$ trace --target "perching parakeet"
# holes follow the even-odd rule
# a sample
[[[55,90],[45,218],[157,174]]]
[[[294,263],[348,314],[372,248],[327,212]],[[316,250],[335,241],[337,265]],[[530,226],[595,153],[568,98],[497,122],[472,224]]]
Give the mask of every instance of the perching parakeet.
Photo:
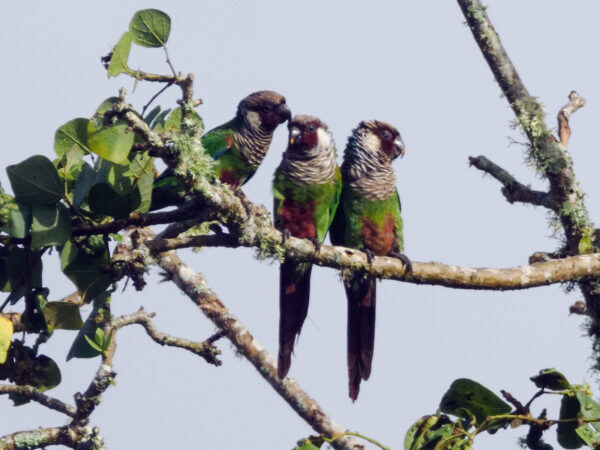
[[[214,169],[215,177],[235,189],[239,188],[252,177],[263,160],[270,145],[274,131],[278,125],[291,118],[291,113],[283,96],[273,91],[258,91],[247,96],[239,103],[235,117],[224,124],[206,133],[202,138],[202,143],[208,154],[212,156],[216,162]],[[167,169],[155,182],[153,187],[151,211],[182,202],[185,194],[182,184]]]
[[[297,115],[289,123],[289,141],[281,163],[275,173],[273,184],[274,202],[274,218],[275,226],[286,235],[313,240],[317,248],[323,242],[335,213],[339,200],[341,189],[341,173],[336,161],[336,152],[333,139],[327,125],[317,118],[306,115]],[[278,376],[284,378],[289,370],[295,341],[300,332],[308,310],[312,264],[285,260],[280,266],[280,306]]]
[[[391,166],[392,160],[405,153],[405,146],[396,128],[384,122],[374,120],[360,123],[353,131],[346,146],[341,169],[343,185],[339,206],[330,231],[331,242],[335,245],[341,245],[365,251],[369,256],[394,256],[399,258],[410,268],[410,261],[401,252],[403,248],[403,238],[400,200],[396,188],[396,179]],[[349,395],[353,401],[357,399],[361,380],[367,380],[370,374],[374,348],[376,295],[376,279],[363,274],[357,273],[344,281],[348,305],[348,332],[347,357],[349,380]]]

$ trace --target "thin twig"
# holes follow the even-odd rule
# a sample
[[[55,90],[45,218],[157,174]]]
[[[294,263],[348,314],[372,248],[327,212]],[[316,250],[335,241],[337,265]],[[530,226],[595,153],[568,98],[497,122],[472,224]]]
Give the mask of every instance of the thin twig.
[[[276,363],[272,356],[258,343],[250,333],[224,305],[209,286],[204,277],[187,266],[182,262],[174,251],[156,255],[158,265],[167,272],[173,281],[201,310],[226,336],[244,357],[253,364],[259,373],[315,431],[328,437],[332,437],[345,431],[342,427],[325,414],[316,401],[308,396],[293,379],[288,377],[281,381],[277,375]],[[334,442],[334,447],[340,449],[354,449],[358,442],[347,436]],[[154,236],[151,230],[147,229],[142,232],[148,240]]]
[[[559,137],[561,145],[566,149],[571,132],[569,124],[569,119],[570,115],[586,104],[586,100],[575,91],[571,91],[568,97],[569,98],[569,102],[561,108],[557,116]]]
[[[62,413],[73,418],[77,412],[75,407],[43,393],[34,387],[29,385],[4,385],[0,384],[0,395],[5,394],[17,394],[27,398],[51,409]]]
[[[153,341],[161,345],[181,348],[189,351],[203,358],[209,363],[218,366],[223,363],[217,357],[221,352],[211,344],[217,339],[212,337],[203,342],[195,342],[172,336],[158,330],[151,319],[156,314],[145,312],[142,308],[135,313],[121,316],[112,320],[111,324],[114,329],[133,324],[138,324],[142,326]]]
[[[497,180],[503,185],[502,193],[509,203],[519,202],[526,203],[538,206],[543,206],[550,209],[554,208],[551,195],[547,192],[537,191],[530,188],[517,181],[513,176],[504,169],[494,163],[484,156],[477,157],[469,157],[469,164],[484,172],[489,174]]]
[[[174,80],[173,80],[169,82],[156,93],[147,103],[143,106],[141,116],[144,117],[145,112],[155,99],[161,95],[164,91],[174,84]]]

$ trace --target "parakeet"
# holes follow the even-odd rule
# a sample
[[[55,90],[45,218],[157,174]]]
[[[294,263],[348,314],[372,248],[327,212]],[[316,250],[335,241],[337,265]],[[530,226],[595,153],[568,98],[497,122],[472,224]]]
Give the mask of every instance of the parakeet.
[[[391,166],[392,160],[405,153],[405,146],[397,129],[383,121],[362,121],[353,131],[345,148],[341,170],[343,185],[339,206],[330,230],[330,237],[333,245],[341,245],[365,251],[369,256],[394,256],[399,258],[410,268],[410,261],[401,252],[403,248],[403,226],[399,196],[396,187],[396,179]],[[349,380],[349,395],[353,401],[357,399],[361,380],[367,380],[370,375],[374,349],[376,294],[376,279],[359,273],[344,281],[348,305],[348,332],[347,357]]]
[[[206,133],[202,138],[202,143],[208,154],[212,156],[216,162],[214,169],[215,177],[235,189],[239,188],[252,177],[263,160],[271,143],[273,133],[277,126],[291,118],[291,112],[283,96],[273,91],[258,91],[247,96],[239,103],[235,117],[224,124]],[[168,169],[154,182],[151,211],[182,202],[184,195],[184,189],[178,179]]]
[[[323,242],[335,213],[339,200],[341,189],[341,173],[336,161],[336,152],[333,139],[327,125],[318,118],[306,115],[297,115],[289,123],[289,141],[281,163],[276,170],[273,183],[274,203],[274,218],[275,226],[286,235],[313,240],[317,248]],[[300,332],[308,310],[312,264],[285,260],[280,266],[280,306],[278,376],[284,378],[289,370],[295,341]]]

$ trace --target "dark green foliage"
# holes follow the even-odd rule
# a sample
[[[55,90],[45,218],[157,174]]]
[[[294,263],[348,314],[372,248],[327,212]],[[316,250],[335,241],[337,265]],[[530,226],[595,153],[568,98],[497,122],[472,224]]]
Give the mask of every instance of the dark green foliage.
[[[486,430],[492,434],[509,423],[514,426],[525,425],[529,426],[529,433],[519,441],[534,450],[549,450],[553,448],[542,440],[542,436],[551,426],[556,426],[557,439],[562,448],[574,449],[586,446],[597,449],[600,444],[600,405],[591,398],[591,394],[587,385],[573,385],[559,372],[554,369],[545,369],[530,378],[541,391],[534,395],[528,403],[520,402],[507,393],[502,394],[515,405],[515,410],[511,412],[511,406],[488,389],[473,380],[465,379],[456,379],[441,399],[440,410],[436,415],[425,416],[417,421],[408,431],[405,438],[405,450],[446,449],[471,448],[476,435]],[[558,424],[556,420],[548,420],[545,408],[535,419],[530,410],[532,402],[543,393],[545,388],[561,393],[561,401]],[[452,421],[451,416],[456,416],[457,420]],[[439,412],[446,412],[449,416],[443,415]]]
[[[534,382],[536,386],[540,388],[544,388],[556,391],[564,390],[571,388],[569,383],[564,376],[564,375],[554,369],[545,369],[540,371],[538,375],[530,377],[530,380]]]
[[[61,372],[57,365],[52,359],[45,355],[36,355],[36,352],[31,348],[23,345],[18,341],[14,341],[8,352],[8,356],[4,364],[0,364],[0,379],[5,379],[18,385],[30,385],[42,391],[50,389],[58,385],[61,380]],[[21,405],[29,402],[28,399],[18,394],[9,394],[15,405]]]
[[[44,205],[53,204],[57,202],[62,198],[64,190],[62,186],[56,169],[52,163],[47,157],[40,155],[35,155],[18,164],[8,166],[6,170],[14,193],[17,201],[27,205]]]
[[[442,412],[460,417],[469,421],[474,420],[477,426],[482,425],[489,416],[501,415],[510,412],[511,407],[487,388],[472,380],[464,378],[455,380],[443,397],[440,403],[440,408]]]

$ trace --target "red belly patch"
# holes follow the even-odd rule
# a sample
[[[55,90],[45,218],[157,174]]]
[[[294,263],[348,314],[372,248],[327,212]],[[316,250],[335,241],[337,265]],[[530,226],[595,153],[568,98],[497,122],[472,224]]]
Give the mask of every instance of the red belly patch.
[[[370,219],[366,218],[362,218],[362,235],[365,248],[370,249],[376,256],[386,256],[391,250],[395,240],[394,225],[394,220],[393,216],[389,215],[384,220],[382,224],[378,225]]]
[[[316,230],[314,217],[315,203],[311,202],[307,204],[298,204],[288,199],[285,199],[281,208],[281,217],[284,228],[288,230],[292,236],[299,238],[316,238]]]
[[[220,181],[229,185],[235,190],[239,186],[240,182],[240,178],[236,176],[235,172],[233,170],[223,169],[222,169],[220,173]]]

